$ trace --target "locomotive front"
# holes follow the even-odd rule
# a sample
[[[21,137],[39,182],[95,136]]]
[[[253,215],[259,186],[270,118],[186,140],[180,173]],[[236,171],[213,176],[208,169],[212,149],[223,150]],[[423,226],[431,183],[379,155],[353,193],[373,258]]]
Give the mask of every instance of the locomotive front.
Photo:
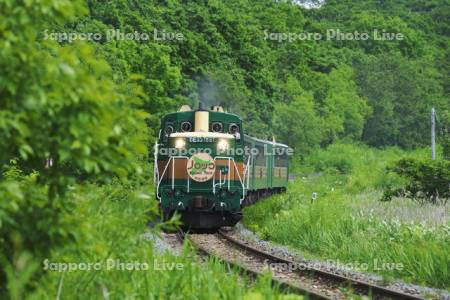
[[[155,175],[156,195],[166,219],[178,211],[185,227],[194,228],[211,229],[223,226],[233,226],[242,218],[241,204],[245,196],[245,185],[247,169],[244,165],[244,146],[242,131],[242,121],[238,116],[224,112],[222,108],[217,106],[209,110],[199,109],[195,111],[184,105],[179,112],[168,114],[162,120],[157,144],[155,146]]]

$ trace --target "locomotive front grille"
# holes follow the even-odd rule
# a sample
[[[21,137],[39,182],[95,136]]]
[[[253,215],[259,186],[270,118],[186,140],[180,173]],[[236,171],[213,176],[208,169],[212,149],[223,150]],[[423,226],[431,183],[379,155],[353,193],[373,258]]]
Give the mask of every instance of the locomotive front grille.
[[[199,209],[206,208],[208,205],[208,201],[206,197],[200,196],[195,196],[192,201],[193,207],[197,209]]]

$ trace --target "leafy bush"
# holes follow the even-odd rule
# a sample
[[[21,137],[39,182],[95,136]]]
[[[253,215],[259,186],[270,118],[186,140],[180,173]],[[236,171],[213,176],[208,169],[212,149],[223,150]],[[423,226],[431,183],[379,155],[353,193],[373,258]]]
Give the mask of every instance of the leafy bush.
[[[359,149],[355,145],[340,143],[335,144],[331,145],[326,149],[319,149],[307,157],[306,165],[311,167],[311,171],[318,172],[322,172],[338,174],[350,174],[352,170],[355,166],[355,155],[359,155],[360,153]]]
[[[47,197],[47,187],[37,184],[38,173],[33,173],[25,177],[18,168],[14,165],[7,168],[3,175],[4,180],[0,182],[0,226],[0,282],[7,282],[9,286],[0,285],[0,299],[5,294],[5,288],[9,287],[11,298],[19,299],[19,293],[25,293],[28,289],[34,287],[30,283],[31,278],[37,279],[43,273],[36,267],[41,260],[49,255],[51,250],[55,250],[62,246],[75,240],[75,231],[77,225],[70,216],[66,214],[67,206],[63,207],[61,201],[49,201]]]
[[[396,164],[387,169],[406,179],[407,181],[406,185],[400,188],[392,189],[387,189],[384,194],[383,200],[389,200],[394,196],[405,196],[421,202],[430,202],[434,204],[438,204],[443,202],[447,202],[450,197],[450,161],[444,160],[418,160],[409,158],[399,160]]]
[[[0,292],[0,299],[9,289],[9,297],[17,299],[21,298],[20,294],[36,287],[34,283],[42,273],[31,266],[60,246],[74,240],[75,225],[69,226],[73,219],[70,213],[72,204],[64,195],[68,187],[82,177],[102,180],[107,182],[116,176],[124,177],[128,174],[141,172],[140,160],[147,152],[145,119],[148,115],[136,108],[140,103],[140,89],[125,78],[119,83],[115,83],[109,65],[94,53],[94,49],[85,43],[60,45],[55,41],[39,39],[40,34],[48,24],[62,24],[73,19],[78,12],[87,12],[84,1],[53,0],[41,2],[0,0],[0,146]],[[15,166],[8,166],[12,160]]]
[[[114,83],[109,64],[95,56],[93,48],[83,43],[78,43],[61,46],[56,41],[38,39],[39,34],[46,26],[46,20],[62,23],[73,19],[76,11],[86,11],[82,1],[59,1],[53,0],[39,3],[23,2],[13,5],[8,1],[0,1],[0,70],[0,91],[1,95],[0,118],[0,166],[15,158],[22,169],[27,172],[34,170],[39,171],[39,181],[49,185],[48,194],[53,197],[64,192],[65,187],[76,179],[77,174],[96,175],[126,174],[136,172],[137,167],[134,158],[147,152],[145,145],[146,129],[144,118],[148,115],[136,109],[140,101],[137,95],[140,91],[126,80],[119,84]]]

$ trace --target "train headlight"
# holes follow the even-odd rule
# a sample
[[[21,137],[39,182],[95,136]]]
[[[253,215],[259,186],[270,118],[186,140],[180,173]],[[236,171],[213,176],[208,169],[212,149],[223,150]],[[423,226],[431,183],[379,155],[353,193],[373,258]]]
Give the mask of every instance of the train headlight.
[[[220,139],[217,144],[217,151],[220,152],[227,152],[225,151],[229,150],[229,142],[225,139]]]
[[[186,145],[186,143],[185,139],[181,138],[179,138],[175,140],[175,148],[178,149],[184,149]]]

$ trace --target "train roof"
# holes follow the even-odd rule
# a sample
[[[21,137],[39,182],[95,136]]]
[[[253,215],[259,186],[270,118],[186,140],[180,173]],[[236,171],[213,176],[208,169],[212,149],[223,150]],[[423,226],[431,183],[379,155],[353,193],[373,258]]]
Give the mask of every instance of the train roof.
[[[162,118],[162,120],[172,119],[176,119],[181,120],[179,119],[189,118],[193,117],[196,111],[199,110],[192,109],[187,105],[183,105],[179,111],[166,114]],[[219,118],[221,118],[229,116],[231,120],[242,122],[242,119],[236,114],[224,111],[221,106],[214,106],[210,109],[198,109],[203,110],[213,114],[218,117],[219,116],[224,116]],[[284,144],[262,139],[257,138],[246,134],[244,134],[245,138],[261,143],[266,144],[270,144],[278,147],[289,148],[289,146]]]
[[[271,141],[267,140],[265,140],[253,137],[246,134],[244,135],[246,139],[250,139],[261,143],[267,144],[271,144],[275,146],[289,148],[289,146],[284,144]]]
[[[168,113],[162,117],[162,119],[166,119],[172,117],[180,116],[185,115],[195,115],[193,114],[197,111],[195,110],[190,110],[188,111],[180,111]],[[223,111],[205,110],[204,111],[218,115],[229,116],[240,121],[242,121],[242,119],[236,114],[228,112]]]

